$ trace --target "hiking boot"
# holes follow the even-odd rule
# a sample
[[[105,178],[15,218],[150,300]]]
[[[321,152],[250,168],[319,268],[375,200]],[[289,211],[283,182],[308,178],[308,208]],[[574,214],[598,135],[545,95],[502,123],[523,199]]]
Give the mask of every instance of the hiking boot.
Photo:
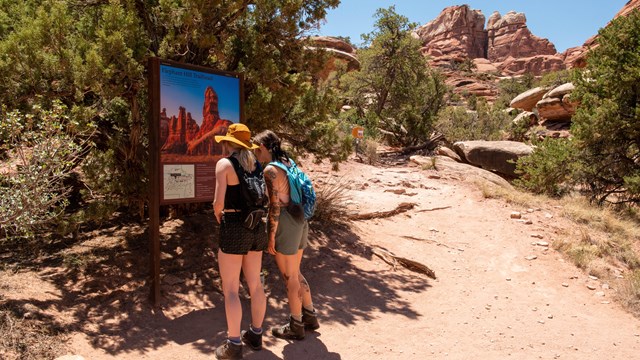
[[[234,344],[228,340],[216,349],[215,352],[216,359],[231,359],[229,360],[241,359],[243,358],[242,351],[242,344],[238,345]]]
[[[315,310],[311,311],[304,308],[302,310],[302,321],[304,325],[305,329],[313,330],[317,330],[320,326],[317,318]]]
[[[305,335],[304,324],[300,321],[295,320],[293,317],[290,317],[290,322],[280,327],[272,328],[272,334],[276,337],[284,339],[296,340],[300,340],[304,339]]]
[[[255,333],[251,330],[243,330],[241,333],[241,338],[243,343],[247,345],[252,349],[256,351],[261,350],[262,348],[262,333],[258,334]]]

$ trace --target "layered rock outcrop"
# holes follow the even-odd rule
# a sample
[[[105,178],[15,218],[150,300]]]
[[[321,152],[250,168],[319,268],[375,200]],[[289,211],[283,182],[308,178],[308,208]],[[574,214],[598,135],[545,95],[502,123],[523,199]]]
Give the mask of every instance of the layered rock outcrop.
[[[487,52],[487,58],[493,62],[500,62],[510,58],[529,58],[541,55],[555,55],[557,52],[554,45],[548,40],[533,35],[526,25],[526,18],[525,14],[512,11],[502,16],[498,12],[494,12],[489,18],[487,24],[488,41]]]
[[[466,5],[461,6],[453,6],[445,8],[437,18],[424,25],[419,27],[414,31],[418,38],[423,42],[423,46],[422,50],[423,54],[439,59],[443,58],[457,60],[461,61],[468,58],[486,58],[487,50],[487,33],[484,27],[485,21],[485,17],[480,10],[472,10]]]
[[[315,50],[322,49],[328,53],[329,57],[322,70],[318,75],[318,77],[325,79],[343,63],[346,67],[347,71],[351,71],[360,69],[360,63],[357,57],[355,48],[348,43],[338,38],[326,36],[315,36],[309,38],[311,45],[305,48],[309,50]]]
[[[168,122],[168,136],[162,148],[162,151],[170,153],[183,153],[186,151],[188,142],[194,139],[199,129],[199,127],[195,120],[191,116],[191,112],[186,112],[185,108],[181,106],[179,109],[178,116],[171,117]]]
[[[563,56],[558,56],[554,45],[548,40],[533,35],[526,25],[526,17],[523,13],[509,12],[503,16],[495,11],[489,18],[485,30],[485,18],[480,10],[471,10],[468,5],[446,7],[437,18],[415,30],[414,35],[423,42],[422,53],[429,56],[433,66],[445,67],[471,59],[481,58],[490,61],[479,63],[485,72],[487,68],[495,68],[497,72],[503,75],[520,75],[526,73],[531,73],[535,75],[564,68]]]
[[[535,125],[541,125],[536,131],[536,136],[540,138],[549,137],[570,137],[569,131],[571,124],[571,119],[575,112],[578,104],[570,99],[571,94],[575,86],[571,83],[566,83],[559,86],[548,88],[538,87],[527,91],[519,95],[511,101],[510,106],[524,111],[513,120],[513,122],[528,127]]]

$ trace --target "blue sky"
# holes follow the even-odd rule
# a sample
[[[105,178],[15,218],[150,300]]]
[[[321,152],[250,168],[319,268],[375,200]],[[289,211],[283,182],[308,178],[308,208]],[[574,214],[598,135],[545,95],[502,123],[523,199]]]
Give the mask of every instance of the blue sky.
[[[481,10],[486,20],[495,10],[503,15],[510,10],[525,13],[528,27],[534,35],[548,39],[555,45],[558,52],[562,52],[568,48],[581,45],[591,36],[597,34],[598,30],[606,25],[625,4],[628,0],[510,0],[506,1],[490,0],[447,1],[442,0],[342,0],[337,9],[330,10],[326,18],[326,22],[319,30],[318,35],[350,37],[353,44],[360,45],[362,41],[360,35],[373,31],[375,11],[380,8],[387,8],[394,5],[397,13],[407,17],[410,21],[423,25],[437,17],[445,7],[467,4],[473,9]]]
[[[183,106],[196,122],[201,126],[205,89],[210,85],[217,93],[219,101],[219,113],[221,118],[236,122],[240,122],[240,107],[239,82],[237,78],[189,70],[165,65],[161,65],[160,74],[161,89],[160,108],[165,108],[169,117],[178,115],[179,107]]]

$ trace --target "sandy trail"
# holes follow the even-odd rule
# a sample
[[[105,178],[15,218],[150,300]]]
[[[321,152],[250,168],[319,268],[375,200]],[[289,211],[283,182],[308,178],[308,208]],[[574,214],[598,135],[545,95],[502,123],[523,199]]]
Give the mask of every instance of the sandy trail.
[[[502,200],[485,199],[475,186],[442,172],[436,173],[410,165],[376,168],[351,161],[343,165],[339,173],[329,175],[328,165],[315,165],[310,174],[317,179],[348,179],[353,208],[362,213],[392,209],[401,202],[413,202],[418,205],[411,211],[389,218],[355,222],[349,227],[336,227],[325,232],[315,231],[302,268],[312,288],[321,323],[319,331],[307,334],[305,341],[289,342],[266,336],[263,351],[255,352],[245,349],[245,359],[640,359],[640,321],[624,311],[612,300],[616,290],[601,280],[591,279],[554,250],[535,242],[552,242],[559,230],[570,231],[570,224],[556,215],[557,209],[536,209],[532,212],[506,205]],[[154,311],[143,304],[113,324],[109,331],[99,330],[88,335],[80,330],[70,341],[74,353],[90,359],[212,359],[215,347],[225,338],[225,320],[221,293],[191,289],[178,300],[170,295],[161,310]],[[265,265],[271,272],[268,277],[269,301],[265,326],[277,325],[286,315],[283,299],[284,291],[272,259],[265,255]],[[395,269],[373,254],[371,249],[376,246],[427,265],[437,273],[437,281],[399,267]],[[510,218],[511,211],[522,211],[533,223],[528,225]],[[244,322],[248,324],[248,301],[244,300],[245,310]]]

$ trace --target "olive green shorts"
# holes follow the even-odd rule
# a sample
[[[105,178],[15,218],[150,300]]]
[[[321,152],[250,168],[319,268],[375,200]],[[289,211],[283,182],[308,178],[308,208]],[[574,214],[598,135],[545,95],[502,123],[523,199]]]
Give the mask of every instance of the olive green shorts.
[[[298,250],[306,248],[308,244],[308,223],[306,220],[301,223],[297,221],[283,208],[280,213],[277,230],[276,231],[276,241],[275,248],[277,252],[286,255],[292,255],[297,254]]]

